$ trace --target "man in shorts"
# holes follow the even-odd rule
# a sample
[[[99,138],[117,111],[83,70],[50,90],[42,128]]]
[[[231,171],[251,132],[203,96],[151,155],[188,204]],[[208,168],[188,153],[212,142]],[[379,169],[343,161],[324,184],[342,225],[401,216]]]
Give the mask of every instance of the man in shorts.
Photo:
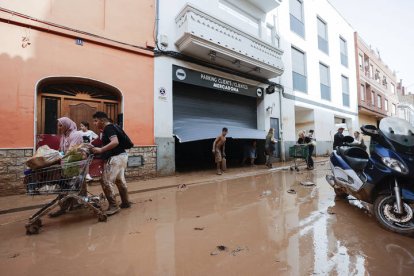
[[[95,154],[101,154],[103,159],[105,160],[104,168],[101,181],[102,188],[109,205],[106,214],[108,215],[112,215],[118,212],[122,208],[129,208],[131,205],[128,198],[128,192],[125,177],[125,170],[127,166],[128,156],[122,143],[121,144],[122,139],[120,133],[115,125],[111,123],[106,113],[98,111],[93,116],[94,124],[98,129],[102,129],[102,139],[103,147],[99,148],[96,147],[91,150]],[[115,196],[114,185],[115,183],[118,188],[119,193],[122,202],[118,208]]]
[[[223,128],[222,130],[222,134],[216,138],[213,144],[213,146],[212,151],[215,157],[215,162],[217,166],[217,174],[220,176],[225,169],[223,165],[223,158],[224,160],[226,156],[225,153],[225,148],[226,136],[228,132],[228,128]]]

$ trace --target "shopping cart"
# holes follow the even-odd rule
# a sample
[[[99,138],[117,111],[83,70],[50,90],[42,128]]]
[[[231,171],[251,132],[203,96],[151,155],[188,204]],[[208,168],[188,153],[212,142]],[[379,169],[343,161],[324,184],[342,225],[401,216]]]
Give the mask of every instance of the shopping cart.
[[[302,165],[299,163],[303,162],[306,163],[307,158],[308,160],[309,150],[308,145],[297,144],[289,148],[289,157],[293,158],[293,163],[289,170],[293,171],[294,170],[299,171],[299,165]]]
[[[85,177],[88,171],[88,168],[94,156],[90,155],[87,159],[75,162],[67,162],[62,160],[61,164],[27,172],[23,182],[26,186],[27,194],[32,196],[43,195],[57,194],[56,198],[44,206],[29,218],[29,221],[26,225],[26,234],[38,234],[42,226],[41,217],[47,214],[53,209],[58,206],[65,206],[65,201],[71,200],[67,203],[76,203],[80,206],[89,209],[97,216],[99,221],[107,221],[107,216],[101,209],[101,203],[104,198],[103,196],[97,196],[87,193]]]

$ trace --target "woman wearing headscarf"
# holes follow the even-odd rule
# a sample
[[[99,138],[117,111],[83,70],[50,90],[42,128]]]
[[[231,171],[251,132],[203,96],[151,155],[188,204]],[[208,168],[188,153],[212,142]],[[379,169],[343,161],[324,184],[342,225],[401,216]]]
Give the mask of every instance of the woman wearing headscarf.
[[[307,169],[309,170],[313,170],[314,168],[314,162],[310,153],[311,152],[309,148],[310,147],[312,147],[313,147],[312,140],[309,136],[306,136],[306,131],[301,131],[298,133],[298,137],[297,144],[306,145],[307,145],[308,149],[308,155],[306,160],[305,160],[307,164]],[[313,148],[312,148],[312,152],[313,152]]]
[[[76,123],[67,117],[62,117],[58,119],[58,132],[61,136],[60,143],[60,151],[67,153],[68,150],[74,146],[78,145],[83,143],[83,138],[81,133],[77,131],[77,128]]]
[[[77,124],[67,117],[62,117],[57,120],[58,135],[61,134],[59,151],[63,152],[65,155],[73,146],[79,145],[83,143],[83,138],[81,133],[77,131]],[[61,205],[59,210],[56,211],[49,214],[50,217],[56,217],[66,213],[67,210],[76,204],[72,199],[68,199]]]
[[[272,168],[272,165],[271,158],[274,154],[275,148],[276,150],[275,145],[276,141],[274,137],[274,128],[270,128],[268,133],[266,137],[265,146],[266,161],[265,165],[269,168]]]

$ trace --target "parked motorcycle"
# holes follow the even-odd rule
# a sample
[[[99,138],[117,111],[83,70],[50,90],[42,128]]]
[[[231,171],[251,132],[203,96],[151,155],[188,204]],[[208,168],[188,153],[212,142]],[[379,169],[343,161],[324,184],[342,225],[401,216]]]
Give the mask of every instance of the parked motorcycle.
[[[404,235],[414,235],[414,131],[414,127],[404,120],[399,118],[388,117],[381,120],[378,128],[369,124],[361,127],[362,133],[371,137],[370,155],[364,150],[352,144],[354,139],[348,135],[344,139],[344,145],[336,148],[330,156],[330,163],[332,175],[327,175],[326,179],[333,188],[337,196],[342,197],[352,196],[362,201],[372,204],[375,218],[383,228]]]

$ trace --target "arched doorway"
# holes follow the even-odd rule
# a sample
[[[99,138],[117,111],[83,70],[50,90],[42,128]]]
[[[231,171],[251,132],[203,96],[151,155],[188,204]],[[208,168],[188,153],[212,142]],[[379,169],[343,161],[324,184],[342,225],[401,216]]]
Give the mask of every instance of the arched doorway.
[[[56,120],[60,117],[65,116],[71,118],[79,127],[80,121],[86,121],[90,123],[90,127],[94,132],[98,133],[98,131],[92,123],[92,115],[97,111],[102,111],[107,113],[110,118],[116,123],[122,126],[123,122],[122,109],[122,96],[120,91],[116,88],[110,85],[94,80],[76,77],[52,77],[41,80],[37,86],[37,135],[48,134],[56,134],[57,130]]]

